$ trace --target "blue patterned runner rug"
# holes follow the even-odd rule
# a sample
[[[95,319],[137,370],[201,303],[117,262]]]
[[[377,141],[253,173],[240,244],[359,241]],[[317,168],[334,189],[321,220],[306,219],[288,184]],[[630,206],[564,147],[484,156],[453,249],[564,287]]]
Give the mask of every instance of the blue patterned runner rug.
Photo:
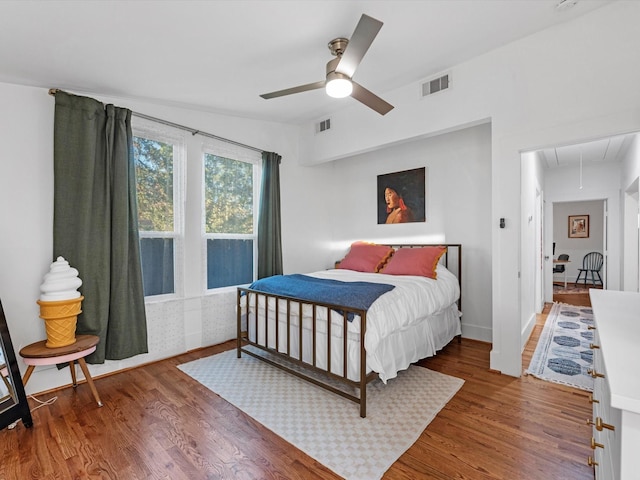
[[[554,303],[546,321],[528,369],[525,373],[547,381],[558,383],[593,392],[593,378],[586,372],[592,367],[593,357],[590,345],[593,339],[593,332],[586,327],[594,324],[592,308],[588,307]]]

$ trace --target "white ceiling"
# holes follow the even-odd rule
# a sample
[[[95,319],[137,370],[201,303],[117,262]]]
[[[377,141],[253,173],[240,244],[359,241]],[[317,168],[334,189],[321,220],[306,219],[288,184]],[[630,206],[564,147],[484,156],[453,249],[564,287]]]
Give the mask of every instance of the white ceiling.
[[[250,1],[20,1],[0,0],[0,82],[65,89],[71,92],[140,99],[215,112],[290,123],[318,120],[345,105],[353,105],[354,98],[331,99],[321,90],[268,100],[261,99],[258,94],[323,80],[325,65],[332,57],[326,45],[332,39],[339,36],[350,37],[361,15],[365,13],[385,23],[354,75],[354,80],[383,98],[387,91],[422,80],[476,56],[533,33],[567,21],[607,4],[609,0],[581,0],[571,8],[557,8],[558,0],[450,0],[332,1],[328,0]]]
[[[543,168],[551,168],[574,167],[579,165],[581,161],[584,166],[620,161],[622,155],[636,133],[632,134],[614,136],[574,145],[556,146],[558,147],[543,149],[539,151],[543,164]]]

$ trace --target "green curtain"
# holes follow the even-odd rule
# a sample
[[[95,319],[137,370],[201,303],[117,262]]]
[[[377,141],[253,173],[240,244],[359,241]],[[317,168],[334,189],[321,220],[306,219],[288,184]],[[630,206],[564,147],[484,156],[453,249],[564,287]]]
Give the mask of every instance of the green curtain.
[[[262,152],[262,173],[261,192],[258,221],[258,279],[283,273],[282,260],[281,233],[280,200],[280,180],[279,167],[282,156],[272,152]]]
[[[78,271],[83,284],[80,289],[85,298],[82,304],[83,313],[78,318],[77,334],[97,334],[101,339],[96,351],[86,359],[91,363],[103,363],[105,359],[117,360],[148,352],[146,319],[139,247],[135,170],[133,155],[131,123],[131,110],[104,104],[95,100],[58,91],[55,96],[54,141],[54,258],[61,255]]]

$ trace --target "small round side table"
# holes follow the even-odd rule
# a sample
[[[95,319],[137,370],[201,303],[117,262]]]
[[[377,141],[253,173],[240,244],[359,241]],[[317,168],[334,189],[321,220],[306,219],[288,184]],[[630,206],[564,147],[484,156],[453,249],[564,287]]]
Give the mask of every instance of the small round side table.
[[[75,389],[77,386],[76,373],[74,361],[77,361],[81,368],[87,382],[99,407],[103,406],[93,381],[86,364],[84,357],[94,352],[99,341],[99,337],[95,335],[77,335],[75,343],[63,347],[49,348],[45,346],[46,339],[26,346],[21,349],[19,353],[24,362],[28,366],[22,381],[25,387],[36,366],[69,363],[73,386]]]

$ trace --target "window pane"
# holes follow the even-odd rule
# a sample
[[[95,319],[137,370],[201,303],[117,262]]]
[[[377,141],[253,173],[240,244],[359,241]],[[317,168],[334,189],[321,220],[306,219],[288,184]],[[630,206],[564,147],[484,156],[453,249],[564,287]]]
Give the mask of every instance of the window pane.
[[[207,289],[251,283],[253,280],[253,240],[225,239],[207,239]]]
[[[174,241],[170,238],[140,238],[140,244],[144,292],[145,296],[157,295],[175,293],[174,280]]]
[[[207,233],[253,234],[253,164],[221,157],[205,153],[204,157],[205,183],[205,232]]]
[[[173,145],[141,137],[134,137],[133,145],[136,168],[139,230],[144,231],[174,232],[173,187]]]

